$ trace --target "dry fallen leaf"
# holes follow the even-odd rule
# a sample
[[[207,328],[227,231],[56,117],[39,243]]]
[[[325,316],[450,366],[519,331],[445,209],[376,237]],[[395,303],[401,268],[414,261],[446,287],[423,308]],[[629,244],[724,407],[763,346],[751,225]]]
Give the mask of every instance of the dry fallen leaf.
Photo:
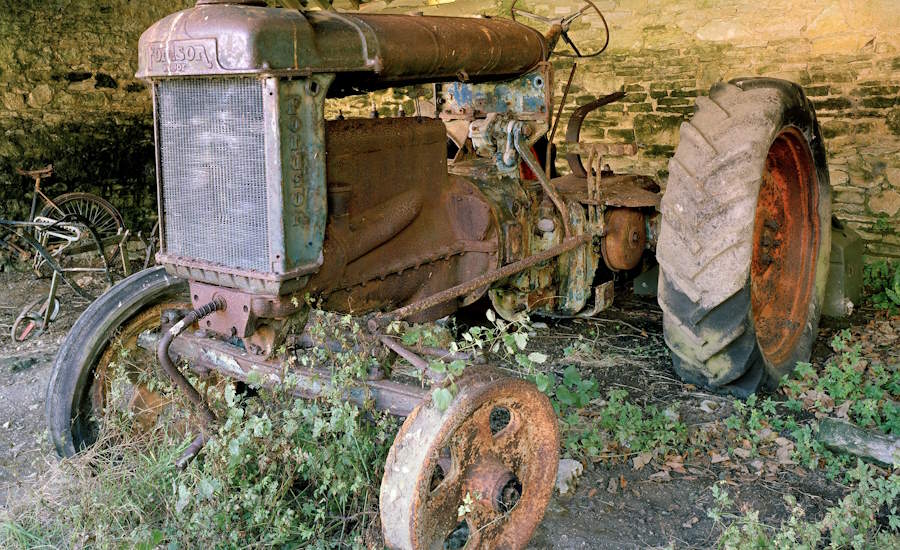
[[[712,464],[715,464],[731,460],[727,454],[719,454],[716,452],[712,452],[711,458],[710,460]]]
[[[749,458],[751,455],[751,451],[748,450],[744,448],[735,448],[734,451],[734,455],[740,458],[745,459]]]
[[[760,440],[765,441],[770,441],[776,437],[775,433],[770,429],[766,427],[759,430],[757,434]]]
[[[691,518],[686,522],[682,524],[682,527],[689,529],[693,527],[697,522],[698,524],[699,518],[695,516]]]
[[[633,458],[633,470],[640,470],[652,460],[653,456],[651,452],[646,452],[638,455]]]
[[[684,467],[683,462],[683,457],[677,456],[669,459],[665,462],[665,466],[680,474],[686,474],[687,472]]]
[[[671,481],[672,478],[667,470],[663,470],[650,475],[649,479],[660,482],[664,482]]]
[[[835,413],[836,417],[847,420],[849,419],[848,414],[849,409],[853,402],[849,400],[844,402],[841,406],[835,409]]]
[[[613,477],[611,477],[608,484],[607,488],[607,492],[610,494],[616,494],[618,487],[618,480],[617,480]]]

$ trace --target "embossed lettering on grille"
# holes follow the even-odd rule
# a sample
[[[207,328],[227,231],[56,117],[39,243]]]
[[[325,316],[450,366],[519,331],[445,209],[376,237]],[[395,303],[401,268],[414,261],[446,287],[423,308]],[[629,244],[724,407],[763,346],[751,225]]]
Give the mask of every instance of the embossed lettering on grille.
[[[158,149],[160,157],[166,254],[233,268],[269,272],[267,229],[262,85],[254,78],[163,79],[155,84],[158,120]]]

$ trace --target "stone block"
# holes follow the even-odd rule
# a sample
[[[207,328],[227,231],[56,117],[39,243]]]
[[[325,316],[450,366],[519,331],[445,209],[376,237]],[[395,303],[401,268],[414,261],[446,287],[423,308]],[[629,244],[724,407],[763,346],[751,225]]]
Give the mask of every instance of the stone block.
[[[655,115],[637,115],[634,119],[634,134],[636,139],[639,143],[661,145],[676,146],[678,141],[678,134],[683,118],[679,116]]]
[[[869,82],[861,83],[859,87],[855,88],[851,93],[852,95],[861,96],[881,96],[897,94],[900,90],[900,86],[884,85],[878,81]]]
[[[892,134],[896,136],[900,136],[900,108],[894,108],[889,112],[885,118],[885,120],[887,127]]]
[[[804,86],[803,89],[807,96],[812,97],[821,97],[830,95],[831,88],[827,85],[815,85],[813,86]]]
[[[657,109],[658,112],[663,113],[676,113],[684,116],[682,118],[693,114],[694,110],[694,106],[659,106]]]
[[[823,135],[827,140],[838,136],[847,135],[852,133],[852,127],[848,122],[842,121],[830,121],[826,122],[821,122],[820,125]]]
[[[700,90],[694,89],[677,89],[671,91],[670,96],[674,97],[687,98],[691,98],[696,97],[701,94]]]
[[[649,103],[636,103],[627,105],[627,112],[631,113],[640,112],[653,112],[653,106]]]
[[[882,258],[886,257],[893,258],[900,258],[900,246],[883,243],[866,242],[866,247],[869,257],[876,258]]]
[[[849,191],[837,192],[832,196],[835,203],[853,204],[858,204],[860,205],[865,203],[865,197],[862,191],[858,190],[853,190]]]
[[[892,187],[896,189],[900,189],[900,167],[895,166],[886,168],[885,172],[885,176],[887,181]]]
[[[606,130],[606,137],[611,140],[629,143],[635,142],[635,129],[628,129],[614,128]]]
[[[5,108],[15,112],[24,110],[26,106],[25,98],[22,93],[11,92],[3,93],[2,102]]]
[[[825,99],[813,99],[812,102],[816,111],[828,111],[848,109],[852,106],[852,102],[846,98],[838,96],[836,97],[832,97]]]
[[[900,192],[893,189],[887,189],[869,198],[868,203],[868,208],[875,213],[885,214],[888,216],[893,216],[900,212]]]
[[[896,96],[891,97],[885,96],[872,96],[870,97],[866,97],[862,99],[862,105],[865,107],[879,109],[885,109],[890,108],[897,104],[900,99]]]
[[[39,84],[29,93],[27,101],[28,106],[34,108],[40,108],[50,103],[53,97],[53,92],[48,84]]]
[[[683,97],[667,97],[665,98],[661,98],[657,100],[657,105],[662,106],[678,106],[691,105],[693,100]]]
[[[623,98],[618,101],[625,103],[640,103],[644,102],[647,98],[647,93],[627,93]]]

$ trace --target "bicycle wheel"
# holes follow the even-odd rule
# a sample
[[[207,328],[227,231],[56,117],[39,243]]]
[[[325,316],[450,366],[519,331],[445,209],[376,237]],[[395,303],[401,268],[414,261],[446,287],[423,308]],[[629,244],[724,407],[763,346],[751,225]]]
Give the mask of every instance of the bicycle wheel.
[[[12,325],[11,333],[11,337],[14,343],[19,343],[24,341],[38,329],[38,333],[43,332],[48,327],[44,325],[44,317],[46,313],[48,305],[48,301],[46,297],[42,297],[28,304],[20,313]],[[54,298],[51,312],[49,320],[52,322],[57,318],[60,308],[60,303],[58,299]]]
[[[119,264],[116,260],[121,251],[119,242],[113,238],[124,232],[124,223],[120,213],[108,201],[90,193],[74,192],[61,195],[53,199],[53,204],[47,204],[41,211],[40,216],[55,219],[59,219],[72,214],[78,215],[92,227],[103,244],[103,252],[106,258],[105,265],[114,272],[121,271]],[[68,257],[69,253],[65,250],[60,250],[59,263],[65,267],[99,267],[97,261],[90,259],[96,252],[90,244],[90,236],[83,236],[89,253],[86,257],[82,255],[77,261]],[[63,240],[50,237],[44,245],[57,257],[56,250],[67,245]],[[39,260],[34,269],[39,273],[46,274]]]
[[[78,214],[88,221],[102,239],[119,234],[124,227],[124,223],[121,215],[114,206],[104,199],[93,194],[80,192],[62,194],[52,200],[55,205],[49,204],[42,209],[40,215],[51,218],[58,218],[66,214]]]

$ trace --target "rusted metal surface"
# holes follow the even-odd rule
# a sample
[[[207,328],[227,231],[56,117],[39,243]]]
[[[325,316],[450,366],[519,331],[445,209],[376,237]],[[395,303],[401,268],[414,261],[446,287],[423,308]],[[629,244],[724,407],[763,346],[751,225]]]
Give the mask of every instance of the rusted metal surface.
[[[449,121],[461,119],[472,120],[480,118],[492,113],[514,113],[517,120],[549,120],[552,91],[553,67],[548,63],[540,63],[535,69],[513,80],[500,83],[474,84],[466,82],[451,82],[436,85],[438,115],[442,120]]]
[[[568,96],[574,75],[577,69],[577,63],[573,63],[561,98],[556,116],[552,123],[550,132],[548,138],[545,156],[546,162],[546,166],[545,173],[548,178],[552,177],[553,168],[551,164],[553,144],[556,133]]]
[[[330,215],[322,267],[309,284],[307,290],[314,295],[322,295],[325,309],[359,313],[405,304],[489,270],[499,263],[499,243],[497,223],[488,198],[467,179],[447,175],[446,134],[440,120],[411,118],[395,119],[359,119],[327,122],[329,189],[339,189],[339,195],[331,199],[342,207]],[[431,320],[453,312],[457,304],[446,303],[415,320]]]
[[[515,147],[522,159],[536,176],[544,192],[551,200],[559,213],[563,226],[565,237],[568,238],[572,236],[567,207],[552,182],[548,177],[538,162],[531,148],[525,143],[524,138],[529,136],[528,131],[530,127],[524,126],[520,123],[516,123],[517,125],[513,132],[513,139]]]
[[[551,259],[586,243],[591,241],[591,236],[583,234],[565,240],[561,244],[508,265],[496,270],[491,271],[462,283],[429,296],[423,299],[392,311],[381,317],[383,323],[393,319],[404,319],[480,288],[486,287],[492,283],[515,274],[528,268]]]
[[[553,183],[560,193],[583,204],[630,208],[658,208],[661,198],[658,186],[653,178],[646,176],[627,174],[604,175],[597,183],[597,198],[589,197],[587,182],[586,178],[570,174],[553,179]]]
[[[600,98],[592,102],[578,108],[571,116],[567,125],[566,134],[566,142],[571,145],[578,144],[580,139],[580,133],[582,124],[587,115],[600,107],[618,100],[625,96],[625,92],[619,91]],[[581,158],[577,153],[568,153],[566,158],[571,170],[571,173],[582,178],[586,177],[587,172],[583,165]]]
[[[374,14],[352,14],[329,11],[308,12],[244,5],[200,5],[165,17],[146,30],[140,39],[138,78],[149,78],[193,75],[262,74],[305,77],[317,73],[337,73],[338,77],[328,94],[335,96],[392,86],[402,86],[421,82],[461,80],[479,81],[511,78],[528,72],[547,57],[546,43],[540,33],[528,27],[506,19],[495,19]]]
[[[415,409],[403,424],[388,455],[380,493],[380,506],[385,543],[389,548],[418,549],[440,548],[462,520],[468,527],[467,548],[524,548],[542,517],[552,494],[559,457],[559,438],[555,414],[546,396],[529,382],[503,376],[493,369],[471,369],[458,384],[459,391],[446,411],[440,411],[430,399]],[[457,513],[467,494],[474,498],[470,511],[460,518]]]
[[[602,255],[605,263],[612,271],[621,271],[633,269],[639,264],[646,248],[647,237],[646,230],[645,214],[638,210],[627,208],[614,208],[606,211],[606,234],[601,243]]]
[[[591,310],[580,313],[579,317],[589,318],[594,316],[612,306],[615,297],[614,288],[614,281],[607,281],[594,287],[594,303]]]
[[[251,373],[255,373],[252,378],[253,383],[270,388],[283,387],[285,376],[290,375],[292,379],[291,392],[298,397],[312,399],[320,396],[330,388],[331,371],[324,368],[287,367],[278,359],[267,359],[217,339],[208,337],[200,333],[188,331],[182,334],[170,344],[170,354],[189,360],[192,369],[202,374],[214,371],[226,377],[246,382],[251,382]],[[397,416],[407,416],[428,393],[424,389],[388,380],[374,380],[347,390],[346,399],[361,406],[371,403],[378,409]],[[159,334],[149,331],[141,334],[137,342],[144,349],[156,349],[160,339]]]
[[[92,413],[100,415],[107,405],[108,392],[112,374],[110,370],[113,363],[119,359],[119,354],[123,352],[128,353],[129,361],[139,369],[147,370],[127,371],[127,376],[134,388],[134,395],[128,404],[129,411],[133,414],[136,424],[142,431],[148,431],[154,428],[160,414],[169,403],[170,399],[150,389],[147,376],[154,376],[152,360],[136,355],[134,350],[155,354],[155,350],[141,350],[138,346],[138,336],[145,331],[160,328],[160,317],[163,310],[190,308],[190,303],[162,303],[149,308],[139,314],[119,329],[114,343],[106,348],[99,360],[94,372],[96,382],[91,385],[90,396]]]
[[[558,282],[558,301],[554,306],[537,308],[537,310],[552,315],[576,315],[585,307],[590,297],[591,288],[599,261],[599,256],[594,252],[593,240],[594,232],[584,207],[574,201],[570,201],[567,208],[570,218],[568,223],[575,233],[591,237],[590,241],[583,246],[574,249],[560,256],[557,261],[556,278]]]
[[[229,77],[216,78],[164,78],[153,80],[154,118],[157,147],[157,171],[160,203],[161,245],[157,260],[176,276],[261,294],[280,294],[295,291],[306,283],[305,276],[319,269],[327,217],[324,111],[325,93],[334,77],[329,74],[317,74],[298,79]],[[243,215],[235,220],[230,209],[239,207]]]
[[[805,137],[793,127],[789,127],[776,137],[768,153],[754,221],[753,246],[750,270],[752,311],[757,340],[764,357],[769,363],[781,364],[789,358],[804,331],[815,286],[816,265],[819,246],[820,230],[816,206],[818,202],[818,185],[813,161]]]

